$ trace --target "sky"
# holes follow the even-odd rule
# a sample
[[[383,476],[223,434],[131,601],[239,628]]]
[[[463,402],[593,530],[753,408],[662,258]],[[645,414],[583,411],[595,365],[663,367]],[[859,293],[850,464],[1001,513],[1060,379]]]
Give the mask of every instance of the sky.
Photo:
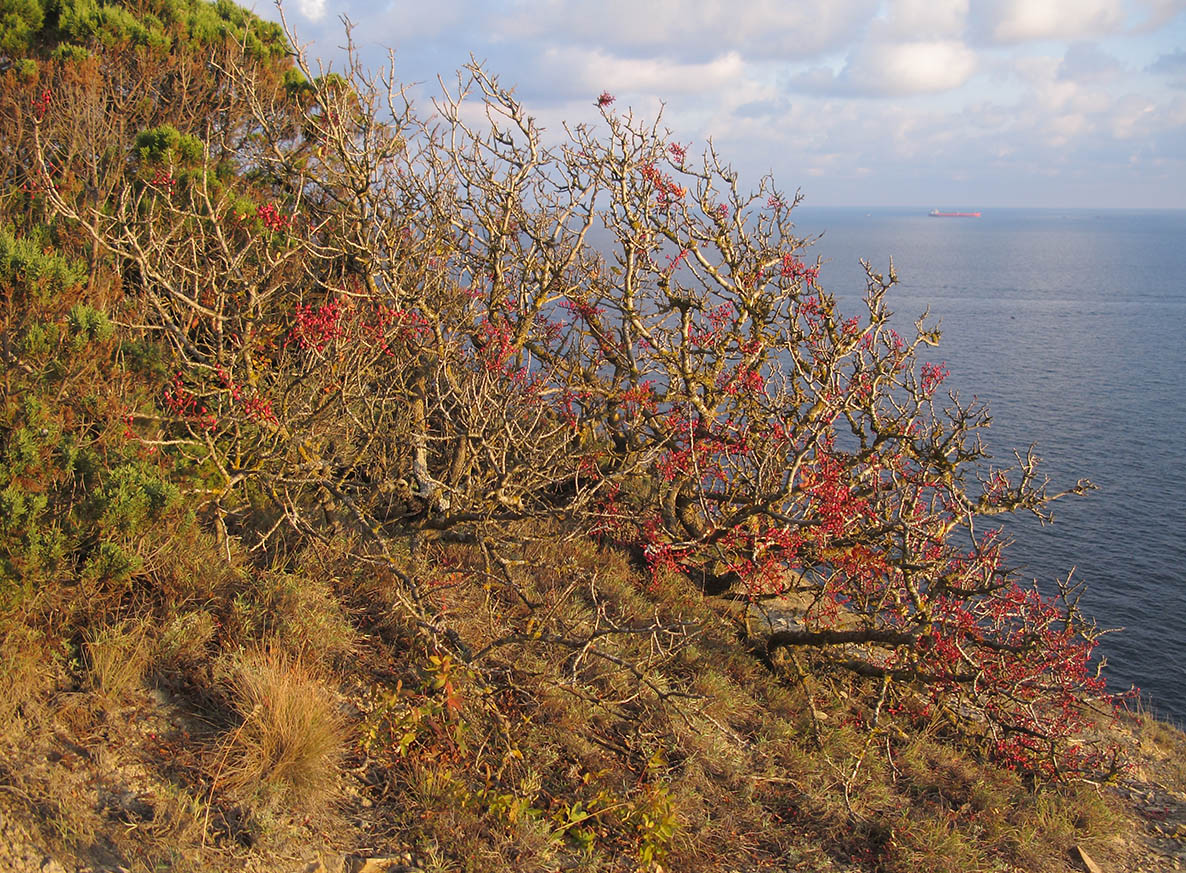
[[[560,133],[562,122],[596,122],[595,98],[605,90],[616,97],[613,109],[652,119],[659,113],[674,139],[696,152],[709,139],[752,188],[765,172],[813,206],[921,206],[954,209],[1017,207],[1082,208],[1186,208],[1186,0],[599,0],[284,0],[288,21],[311,55],[340,64],[344,17],[350,20],[363,63],[378,69],[394,49],[397,78],[416,85],[417,104],[426,110],[432,97],[472,55],[509,87],[547,129]],[[260,3],[257,12],[274,19],[277,10]]]

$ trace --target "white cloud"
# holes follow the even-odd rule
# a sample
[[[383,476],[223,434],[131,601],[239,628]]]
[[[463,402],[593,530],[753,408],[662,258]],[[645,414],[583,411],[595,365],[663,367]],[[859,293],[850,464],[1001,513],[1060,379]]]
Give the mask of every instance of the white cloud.
[[[895,34],[916,39],[954,37],[960,36],[966,28],[969,10],[969,0],[893,0],[889,8],[888,22]]]
[[[904,41],[869,42],[855,48],[843,70],[835,76],[828,68],[816,67],[792,78],[792,88],[807,93],[827,93],[872,96],[899,96],[937,93],[955,89],[966,83],[977,70],[978,60],[975,52],[959,40],[935,40],[931,41]]]
[[[1058,69],[1059,78],[1080,81],[1098,81],[1111,78],[1120,70],[1120,63],[1115,57],[1107,53],[1094,43],[1076,42],[1069,46]]]
[[[1165,26],[1186,11],[1186,0],[973,0],[972,16],[976,21],[981,35],[994,42],[1012,44],[1041,40],[1070,40],[1126,34],[1131,35],[1149,33]]]
[[[1081,136],[1092,128],[1086,116],[1080,113],[1068,113],[1052,117],[1045,123],[1044,130],[1047,144],[1052,147],[1059,148],[1066,146],[1073,138]]]
[[[1118,140],[1128,140],[1147,137],[1157,122],[1157,106],[1146,98],[1135,95],[1127,95],[1119,100],[1109,120],[1111,135]]]
[[[873,46],[860,53],[851,63],[848,72],[854,86],[861,91],[886,94],[911,94],[932,93],[950,90],[963,85],[976,70],[977,62],[975,53],[961,42],[952,40],[943,41],[907,42]]]
[[[1137,5],[1136,19],[1133,23],[1133,29],[1139,31],[1148,31],[1158,28],[1171,21],[1174,17],[1186,12],[1186,0],[1138,0]]]
[[[480,8],[476,12],[466,0],[432,0],[428,2],[411,3],[406,0],[393,0],[378,9],[365,4],[360,37],[392,47],[402,48],[414,40],[445,39],[454,36],[463,23],[484,17]],[[325,2],[325,0],[301,0],[301,2]],[[449,71],[439,70],[443,74]]]
[[[744,75],[745,66],[739,53],[731,52],[704,63],[675,63],[656,58],[627,58],[611,56],[599,49],[569,48],[546,48],[539,62],[540,72],[556,86],[587,93],[591,101],[604,89],[616,95],[622,93],[655,95],[661,97],[680,94],[715,94],[720,98],[719,89],[739,85]]]
[[[701,61],[733,50],[749,58],[797,58],[817,56],[848,43],[875,14],[880,0],[749,0],[743,4],[717,0],[606,0],[597,3],[577,0],[517,0],[511,10],[492,17],[489,24],[502,40],[546,39],[554,44],[568,42],[596,46],[620,54],[647,55]]]
[[[327,9],[326,4],[326,0],[298,0],[298,11],[306,20],[314,22],[319,21],[325,16]]]

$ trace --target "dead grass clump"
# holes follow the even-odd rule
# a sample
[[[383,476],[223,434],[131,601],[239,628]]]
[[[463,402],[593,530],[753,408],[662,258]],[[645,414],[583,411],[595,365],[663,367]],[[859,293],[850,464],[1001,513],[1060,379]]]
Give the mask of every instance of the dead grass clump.
[[[117,700],[133,687],[141,683],[148,669],[151,647],[148,639],[147,626],[143,621],[129,620],[118,624],[99,628],[86,634],[84,646],[88,683],[93,690],[109,700]]]
[[[233,659],[228,680],[232,703],[243,722],[225,738],[219,753],[215,781],[247,800],[280,801],[295,808],[314,809],[325,805],[335,792],[339,764],[345,748],[344,726],[328,689],[297,659],[267,650],[251,650]]]
[[[10,723],[19,710],[40,698],[52,687],[54,678],[53,662],[41,632],[22,623],[11,627],[0,636],[0,688],[3,692],[0,696],[0,733]]]

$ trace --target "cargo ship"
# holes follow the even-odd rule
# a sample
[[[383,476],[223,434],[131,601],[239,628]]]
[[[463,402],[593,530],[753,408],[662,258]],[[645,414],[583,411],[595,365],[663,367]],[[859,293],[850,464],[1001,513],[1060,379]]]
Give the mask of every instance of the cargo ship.
[[[929,214],[932,217],[981,217],[981,212],[944,212],[934,208]]]

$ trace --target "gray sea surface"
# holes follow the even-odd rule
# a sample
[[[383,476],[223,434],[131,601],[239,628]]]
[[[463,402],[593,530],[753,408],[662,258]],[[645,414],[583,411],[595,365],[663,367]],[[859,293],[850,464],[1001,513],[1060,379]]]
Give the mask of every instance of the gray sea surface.
[[[1085,498],[1060,500],[1054,505],[1055,524],[1042,526],[1030,517],[1008,521],[1009,562],[1045,587],[1071,570],[1088,585],[1081,606],[1103,627],[1124,629],[1105,637],[1100,647],[1112,691],[1138,686],[1147,705],[1169,720],[1186,725],[1186,326],[1186,211],[1078,210],[985,210],[981,218],[933,218],[920,208],[830,208],[801,206],[793,213],[801,236],[823,235],[812,248],[826,260],[820,284],[838,297],[845,314],[858,314],[865,280],[860,258],[887,272],[891,256],[900,281],[890,305],[906,325],[928,308],[942,326],[943,340],[927,357],[950,368],[947,386],[989,403],[993,418],[985,442],[1002,463],[1034,442],[1055,491],[1087,476],[1100,488]]]

